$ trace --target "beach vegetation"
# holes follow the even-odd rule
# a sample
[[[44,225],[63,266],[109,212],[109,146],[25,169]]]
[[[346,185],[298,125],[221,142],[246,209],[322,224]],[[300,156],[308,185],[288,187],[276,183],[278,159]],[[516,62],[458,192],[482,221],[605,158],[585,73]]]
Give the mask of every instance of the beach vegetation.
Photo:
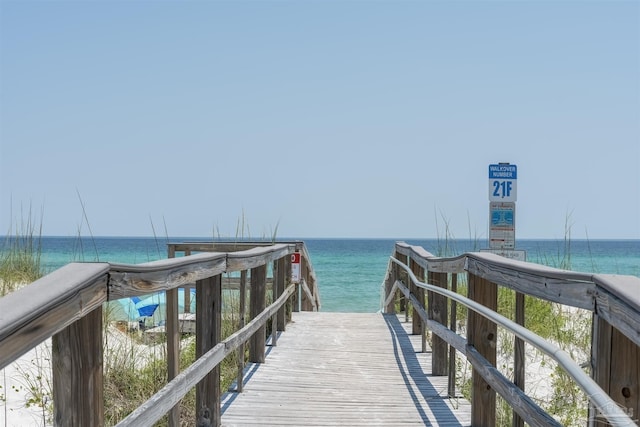
[[[44,273],[41,262],[42,246],[42,221],[35,218],[30,207],[29,210],[20,222],[10,227],[0,248],[0,297],[14,291],[19,288],[40,278]]]

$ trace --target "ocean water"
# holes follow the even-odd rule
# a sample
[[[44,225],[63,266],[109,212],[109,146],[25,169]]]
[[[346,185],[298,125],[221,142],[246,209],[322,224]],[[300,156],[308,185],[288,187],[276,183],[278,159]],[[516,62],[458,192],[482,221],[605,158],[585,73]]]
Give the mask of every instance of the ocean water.
[[[394,250],[395,239],[286,239],[282,241],[301,240],[306,244],[319,286],[323,311],[344,312],[374,312],[380,309],[381,288],[389,257]],[[550,266],[591,273],[618,274],[640,276],[640,240],[518,240],[517,249],[526,250],[528,261]],[[46,272],[50,272],[72,261],[130,263],[134,264],[166,258],[166,244],[187,241],[206,241],[207,239],[181,238],[157,239],[153,238],[101,237],[92,238],[64,237],[42,237],[42,265]],[[424,247],[428,251],[437,256],[453,256],[485,247],[482,242],[461,239],[444,241],[436,239],[401,239],[407,243]]]

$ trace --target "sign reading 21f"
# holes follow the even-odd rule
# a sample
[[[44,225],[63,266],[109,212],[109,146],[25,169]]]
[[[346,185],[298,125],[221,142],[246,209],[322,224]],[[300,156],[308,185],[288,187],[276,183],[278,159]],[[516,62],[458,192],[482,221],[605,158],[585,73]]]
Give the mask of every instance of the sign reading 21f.
[[[507,163],[502,163],[498,164],[493,164],[489,165],[489,201],[514,202],[517,200],[517,166]]]

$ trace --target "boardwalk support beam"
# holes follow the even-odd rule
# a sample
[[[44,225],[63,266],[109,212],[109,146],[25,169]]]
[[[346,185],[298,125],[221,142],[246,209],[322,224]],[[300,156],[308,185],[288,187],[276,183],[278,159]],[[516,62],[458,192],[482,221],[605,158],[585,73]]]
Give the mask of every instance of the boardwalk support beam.
[[[266,285],[267,269],[265,264],[251,269],[250,278],[251,289],[250,290],[250,315],[252,320],[266,309]],[[257,331],[250,340],[249,357],[249,361],[253,363],[264,363],[265,359],[266,327],[264,324]]]
[[[222,294],[221,289],[222,275],[218,275],[196,282],[196,314],[196,358],[199,358],[215,347],[221,340],[221,312]],[[209,419],[212,426],[217,426],[221,425],[220,402],[220,366],[216,365],[196,386],[196,416],[200,423],[204,419]]]
[[[472,374],[472,403],[471,424],[478,427],[495,425],[496,411],[496,392],[474,367]],[[497,324],[471,310],[468,315],[468,343],[494,367],[496,364]],[[485,306],[493,311],[497,311],[497,285],[476,275],[469,274],[468,298]]]
[[[104,425],[103,370],[103,351],[102,334],[95,331],[102,331],[103,307],[99,307],[53,336],[52,343],[53,388],[54,408],[54,421],[56,426],[80,427],[85,426],[99,426]]]

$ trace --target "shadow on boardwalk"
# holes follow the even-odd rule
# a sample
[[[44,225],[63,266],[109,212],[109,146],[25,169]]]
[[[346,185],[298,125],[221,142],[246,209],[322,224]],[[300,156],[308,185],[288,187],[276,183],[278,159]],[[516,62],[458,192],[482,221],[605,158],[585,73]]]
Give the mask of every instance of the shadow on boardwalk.
[[[424,353],[417,351],[407,331],[395,314],[383,315],[393,339],[393,348],[397,365],[416,409],[427,426],[439,425],[454,426],[463,426],[447,403],[449,399],[446,395],[447,390],[437,390],[433,383],[424,379],[431,377],[430,373],[424,371],[423,366],[418,358],[421,354],[424,358]],[[427,401],[428,407],[437,423],[433,424],[423,405],[423,401]]]
[[[279,337],[277,347],[269,347],[265,364],[250,364],[245,368],[244,393],[235,393],[235,386],[222,397],[222,425],[227,426],[399,426],[469,426],[469,402],[447,398],[447,376],[430,376],[431,353],[421,353],[421,336],[412,336],[407,331],[409,324],[400,322],[397,316],[374,313],[327,313],[305,312],[294,314],[294,320]]]

